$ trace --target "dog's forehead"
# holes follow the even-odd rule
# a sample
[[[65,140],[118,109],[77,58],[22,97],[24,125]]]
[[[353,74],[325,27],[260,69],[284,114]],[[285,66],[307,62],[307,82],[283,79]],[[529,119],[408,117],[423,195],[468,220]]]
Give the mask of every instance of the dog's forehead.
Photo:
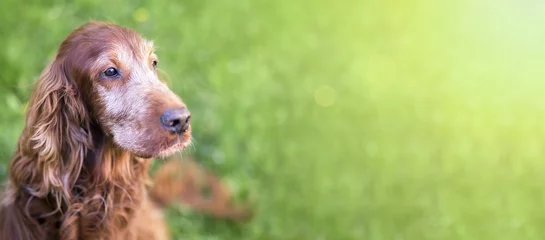
[[[115,58],[116,57],[121,61],[127,62],[133,60],[141,60],[148,59],[154,53],[154,49],[153,42],[143,39],[139,39],[135,41],[128,43],[123,43],[115,44],[113,48],[114,51],[109,54],[116,54]]]
[[[100,53],[100,55],[97,59],[97,63],[102,64],[106,63],[111,62],[122,64],[127,64],[131,65],[140,62],[148,62],[150,58],[155,58],[154,47],[153,42],[143,39],[141,39],[138,43],[134,42],[131,44],[128,42],[122,42],[112,41],[111,46],[104,51]]]
[[[138,55],[144,57],[149,57],[154,51],[154,47],[153,42],[145,39],[141,38],[138,44],[135,44],[130,46],[132,51],[134,52],[134,55]]]

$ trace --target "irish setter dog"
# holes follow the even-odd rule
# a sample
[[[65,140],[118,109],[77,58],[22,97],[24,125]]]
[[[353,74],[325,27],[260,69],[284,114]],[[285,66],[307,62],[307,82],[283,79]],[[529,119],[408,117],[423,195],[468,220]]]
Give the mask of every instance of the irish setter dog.
[[[31,95],[26,116],[26,125],[20,137],[16,151],[9,167],[9,177],[0,208],[0,239],[42,240],[47,239],[81,240],[88,239],[168,239],[169,235],[159,208],[148,195],[150,158],[169,156],[187,147],[191,141],[190,113],[181,99],[170,90],[157,74],[157,60],[152,42],[145,40],[134,31],[111,23],[90,22],[73,31],[61,44],[54,59],[41,74]]]

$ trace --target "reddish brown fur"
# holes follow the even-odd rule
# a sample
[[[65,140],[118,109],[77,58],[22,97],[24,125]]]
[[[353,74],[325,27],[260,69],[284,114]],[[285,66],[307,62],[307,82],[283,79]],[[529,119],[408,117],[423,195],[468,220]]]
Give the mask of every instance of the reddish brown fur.
[[[164,204],[181,202],[195,210],[218,218],[244,222],[250,220],[252,217],[251,209],[243,205],[242,206],[234,204],[231,200],[231,192],[228,186],[222,182],[218,176],[200,166],[190,156],[182,160],[175,157],[164,164],[155,174],[153,180],[155,185],[151,190],[151,195],[155,201]],[[206,188],[211,191],[205,192]]]
[[[172,134],[161,127],[159,121],[160,115],[165,109],[185,107],[182,101],[160,81],[151,63],[155,58],[151,44],[131,30],[107,23],[91,22],[73,31],[61,45],[54,60],[42,73],[30,98],[25,127],[20,137],[15,155],[9,167],[9,179],[0,208],[0,239],[163,239],[168,238],[163,220],[157,209],[149,200],[146,187],[150,157],[163,157],[185,148],[190,142],[190,130],[181,135]],[[110,66],[118,67],[122,74],[120,79],[104,79],[101,73]]]

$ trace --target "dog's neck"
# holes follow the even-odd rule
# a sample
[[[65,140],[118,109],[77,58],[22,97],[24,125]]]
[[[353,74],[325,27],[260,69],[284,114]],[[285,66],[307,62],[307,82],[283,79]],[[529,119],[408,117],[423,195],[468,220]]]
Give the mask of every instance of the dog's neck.
[[[89,147],[85,155],[83,162],[83,169],[82,171],[92,175],[91,177],[95,180],[103,180],[95,183],[96,184],[105,183],[112,180],[119,180],[136,177],[137,178],[144,177],[147,175],[147,167],[150,161],[147,159],[140,158],[121,148],[114,143],[112,136],[107,135],[98,123],[91,123],[89,129],[87,130],[92,137],[92,146]],[[144,167],[146,171],[142,171]],[[131,184],[132,182],[127,182]]]
[[[93,146],[87,151],[80,174],[72,191],[73,197],[71,204],[68,208],[60,230],[62,236],[77,231],[77,235],[85,239],[91,239],[96,235],[104,236],[106,232],[114,236],[113,228],[119,230],[127,227],[140,206],[142,198],[146,192],[145,186],[148,176],[149,160],[139,158],[115,145],[110,137],[106,136],[97,125],[93,125],[89,130],[93,137]]]

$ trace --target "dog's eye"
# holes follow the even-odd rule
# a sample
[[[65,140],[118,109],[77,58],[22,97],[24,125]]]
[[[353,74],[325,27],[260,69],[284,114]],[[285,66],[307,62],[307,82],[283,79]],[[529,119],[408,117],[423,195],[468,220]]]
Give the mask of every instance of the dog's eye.
[[[105,71],[103,72],[104,76],[109,77],[114,77],[118,75],[119,75],[118,70],[115,68],[111,67],[109,68]]]
[[[153,68],[157,68],[158,61],[157,60],[153,60],[152,63]]]

